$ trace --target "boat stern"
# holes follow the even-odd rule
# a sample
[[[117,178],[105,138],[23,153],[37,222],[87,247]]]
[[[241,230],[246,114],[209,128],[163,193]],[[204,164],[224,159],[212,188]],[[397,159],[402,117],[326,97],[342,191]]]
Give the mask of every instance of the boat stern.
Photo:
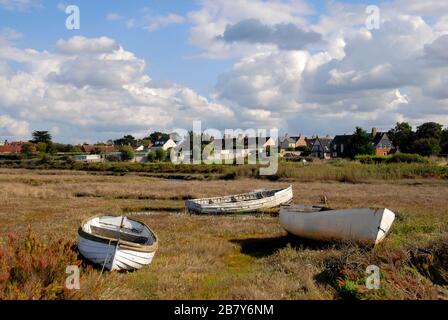
[[[391,227],[395,219],[395,214],[390,210],[386,208],[383,212],[379,227],[378,228],[378,232],[377,237],[375,241],[375,244],[382,242],[389,233]]]

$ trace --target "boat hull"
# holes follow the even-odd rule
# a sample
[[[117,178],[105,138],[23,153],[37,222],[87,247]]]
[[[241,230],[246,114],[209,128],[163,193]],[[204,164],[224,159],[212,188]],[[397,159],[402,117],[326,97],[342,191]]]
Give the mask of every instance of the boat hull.
[[[357,209],[302,212],[294,206],[283,206],[280,211],[280,223],[285,230],[292,234],[297,236],[314,240],[330,241],[335,240],[351,241],[359,243],[372,244],[378,244],[386,237],[395,218],[395,214],[391,211],[387,209]]]
[[[186,207],[188,211],[203,214],[225,214],[260,211],[260,210],[274,208],[291,201],[293,197],[292,186],[288,188],[279,190],[269,196],[256,199],[251,199],[257,196],[257,192],[238,195],[205,199],[187,200],[186,203]],[[232,198],[236,198],[236,201],[231,201]]]
[[[98,216],[83,222],[78,230],[78,249],[82,256],[93,263],[112,271],[131,271],[140,269],[150,264],[153,259],[158,246],[157,237],[147,225],[137,220],[124,217],[102,216]]]
[[[80,234],[78,237],[78,248],[82,256],[93,263],[102,266],[106,269],[112,271],[131,271],[140,269],[150,264],[154,258],[155,252],[140,252],[127,249],[122,246],[116,242],[108,243],[96,241],[84,238]]]

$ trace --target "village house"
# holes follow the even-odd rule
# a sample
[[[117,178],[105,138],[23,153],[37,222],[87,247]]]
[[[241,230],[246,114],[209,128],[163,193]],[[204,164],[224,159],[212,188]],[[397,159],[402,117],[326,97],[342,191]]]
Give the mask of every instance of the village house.
[[[333,139],[327,136],[326,138],[322,138],[316,137],[314,141],[314,143],[311,148],[311,152],[310,156],[322,159],[330,159],[331,157],[331,143]]]
[[[5,142],[4,143],[0,145],[0,154],[6,154],[17,153],[21,153],[22,149],[22,146],[28,142],[17,141],[13,142],[9,142],[5,140]],[[30,151],[32,152],[36,152],[36,149],[34,145],[29,143],[30,145]]]
[[[290,135],[286,134],[279,144],[281,149],[287,150],[288,149],[294,149],[298,147],[305,146],[307,146],[307,142],[305,136],[301,134],[298,136],[294,136],[290,137],[288,136]]]
[[[106,159],[105,155],[95,154],[82,154],[80,155],[75,155],[74,158],[75,161],[84,162],[96,163],[100,162],[104,162]]]
[[[333,158],[345,158],[350,156],[349,153],[350,152],[349,147],[351,143],[352,135],[336,135],[332,141],[331,144],[331,153]]]
[[[177,146],[176,142],[173,139],[169,137],[168,138],[164,137],[166,138],[161,138],[154,143],[151,147],[151,151],[152,150],[162,149],[166,151]]]
[[[375,152],[376,156],[384,156],[388,155],[393,151],[394,147],[386,132],[378,132],[376,128],[372,128],[372,133],[371,133],[373,141],[373,144],[375,148]]]
[[[210,142],[213,152],[211,159],[230,160],[247,157],[248,156],[257,154],[261,157],[266,156],[267,149],[277,146],[276,140],[271,137],[250,137],[239,135],[236,139],[226,135],[224,139],[216,139],[212,137]]]

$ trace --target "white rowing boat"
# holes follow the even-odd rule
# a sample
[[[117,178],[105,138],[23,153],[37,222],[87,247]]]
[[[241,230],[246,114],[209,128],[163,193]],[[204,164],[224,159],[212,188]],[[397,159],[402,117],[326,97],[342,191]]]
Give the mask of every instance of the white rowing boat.
[[[94,263],[112,271],[130,271],[139,269],[151,263],[157,249],[158,244],[157,237],[153,231],[143,222],[125,217],[107,216],[98,216],[87,220],[82,223],[78,231],[78,247],[82,256]]]
[[[285,189],[263,190],[257,190],[248,193],[228,196],[209,198],[190,200],[186,200],[186,207],[188,211],[190,211],[202,214],[220,214],[246,212],[250,212],[277,207],[291,201],[293,196],[292,186]]]
[[[347,240],[359,243],[373,244],[377,244],[384,240],[390,229],[395,218],[395,214],[391,211],[387,209],[368,209],[370,208],[358,209],[332,210],[323,207],[313,206],[304,206],[293,205],[289,206],[283,206],[280,211],[280,223],[285,230],[294,235],[308,239],[328,241],[335,240]]]

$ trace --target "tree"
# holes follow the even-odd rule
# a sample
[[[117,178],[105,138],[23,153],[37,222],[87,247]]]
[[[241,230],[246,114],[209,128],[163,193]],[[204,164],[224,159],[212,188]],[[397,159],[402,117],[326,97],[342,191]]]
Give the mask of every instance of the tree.
[[[133,150],[132,147],[128,146],[122,146],[124,147],[120,148],[121,155],[121,159],[124,161],[128,161],[133,160],[135,155]]]
[[[433,122],[428,122],[423,124],[417,128],[416,137],[412,147],[412,151],[421,155],[424,156],[438,155],[442,151],[441,147],[443,132],[443,125]]]
[[[137,140],[131,135],[125,135],[123,138],[115,140],[114,143],[114,145],[123,146],[136,146],[137,144]]]
[[[166,134],[158,131],[154,131],[156,132],[151,133],[148,138],[150,139],[152,143],[154,143],[160,139],[169,139],[169,134]]]
[[[32,144],[30,143],[23,143],[21,147],[21,153],[23,156],[23,157],[27,159],[28,158],[32,155],[33,152],[32,148]]]
[[[47,144],[43,142],[38,142],[36,146],[38,152],[42,153],[46,153],[47,149]]]
[[[408,153],[412,152],[413,142],[415,137],[415,133],[414,133],[411,125],[405,121],[401,123],[397,123],[394,129],[391,129],[388,133],[389,138],[392,142],[394,146],[404,153]]]
[[[442,125],[434,122],[429,122],[423,124],[417,128],[416,137],[418,139],[436,139],[440,141],[441,137],[442,137],[443,127]]]
[[[52,139],[52,138],[51,134],[47,131],[34,131],[32,134],[33,140],[30,142],[36,143],[36,144],[40,142],[47,144],[51,143]]]
[[[294,149],[297,151],[301,151],[301,156],[304,156],[305,157],[310,155],[311,153],[311,148],[307,146],[299,146]]]
[[[441,153],[445,155],[448,155],[448,128],[444,129],[446,130],[443,130],[441,141]]]
[[[435,138],[422,138],[417,140],[416,140],[413,145],[413,151],[418,154],[424,156],[438,155],[439,154],[441,150],[440,145],[440,140],[439,140]]]
[[[357,155],[372,155],[375,153],[375,149],[372,142],[372,136],[360,127],[357,127],[352,137],[350,147],[350,154],[353,158]]]

